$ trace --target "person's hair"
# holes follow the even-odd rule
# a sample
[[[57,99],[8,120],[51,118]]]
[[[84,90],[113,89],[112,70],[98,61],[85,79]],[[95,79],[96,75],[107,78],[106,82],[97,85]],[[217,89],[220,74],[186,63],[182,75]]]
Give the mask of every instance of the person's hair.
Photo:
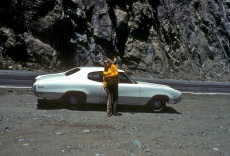
[[[108,64],[113,64],[114,63],[111,59],[107,58],[105,58],[104,61],[108,61],[110,63]]]

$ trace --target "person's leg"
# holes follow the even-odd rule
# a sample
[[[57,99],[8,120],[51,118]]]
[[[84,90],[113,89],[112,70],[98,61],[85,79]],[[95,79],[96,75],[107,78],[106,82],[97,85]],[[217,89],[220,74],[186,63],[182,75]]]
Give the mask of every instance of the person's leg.
[[[113,110],[113,114],[115,115],[119,113],[117,111],[118,101],[118,84],[117,83],[113,85],[113,108],[112,106]]]
[[[111,105],[112,99],[112,92],[110,87],[106,88],[110,91],[108,92],[107,93],[107,107],[106,114],[108,117],[112,116],[112,103]]]

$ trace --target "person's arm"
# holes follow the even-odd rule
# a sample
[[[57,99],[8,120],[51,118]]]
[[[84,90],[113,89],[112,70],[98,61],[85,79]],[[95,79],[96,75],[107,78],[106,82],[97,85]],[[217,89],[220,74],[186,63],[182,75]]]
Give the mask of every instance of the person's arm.
[[[118,75],[118,71],[117,67],[113,64],[111,65],[111,69],[112,73],[108,76],[110,77],[117,76]]]
[[[103,72],[103,87],[106,88],[107,87],[106,76],[104,70]]]
[[[105,81],[105,77],[103,75],[103,87],[106,92],[110,92],[109,91],[107,88],[107,82]]]

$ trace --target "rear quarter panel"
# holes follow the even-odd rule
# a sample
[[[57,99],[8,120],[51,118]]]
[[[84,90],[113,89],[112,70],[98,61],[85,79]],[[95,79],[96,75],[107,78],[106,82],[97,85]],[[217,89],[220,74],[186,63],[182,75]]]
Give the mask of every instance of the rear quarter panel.
[[[89,103],[98,103],[99,101],[100,95],[102,88],[102,83],[89,80],[85,77],[79,77],[72,75],[74,76],[70,76],[63,78],[56,79],[44,80],[38,81],[36,84],[36,89],[38,93],[39,97],[50,99],[59,99],[66,93],[70,91],[79,91],[84,92],[87,96],[86,102]]]

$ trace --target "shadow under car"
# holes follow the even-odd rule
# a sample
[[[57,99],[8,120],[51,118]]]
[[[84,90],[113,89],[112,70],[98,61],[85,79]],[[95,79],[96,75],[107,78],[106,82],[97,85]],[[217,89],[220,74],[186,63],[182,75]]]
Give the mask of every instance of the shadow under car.
[[[67,109],[71,110],[88,111],[97,111],[102,112],[106,111],[106,104],[94,104],[88,103],[83,105],[83,104],[78,105],[77,107],[71,106],[64,102],[65,101],[57,100],[52,100],[42,99],[38,99],[37,109],[51,110],[54,109]],[[174,109],[174,108],[167,106],[161,111],[157,112],[153,112],[146,107],[144,106],[139,106],[123,105],[119,105],[118,103],[118,112],[122,112],[137,113],[154,113],[173,114],[182,114]]]

